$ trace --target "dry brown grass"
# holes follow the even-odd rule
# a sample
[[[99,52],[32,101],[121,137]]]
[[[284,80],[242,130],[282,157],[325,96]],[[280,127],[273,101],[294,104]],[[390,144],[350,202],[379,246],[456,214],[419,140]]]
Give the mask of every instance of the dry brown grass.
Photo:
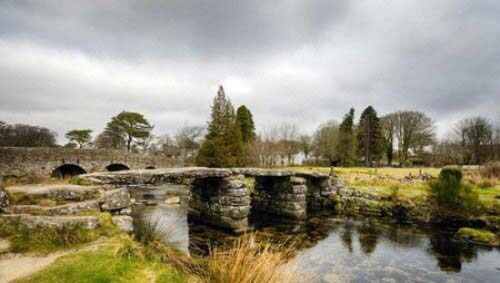
[[[277,248],[268,243],[260,243],[255,240],[255,236],[251,235],[247,235],[236,240],[230,248],[213,248],[211,251],[206,263],[206,267],[200,278],[202,282],[221,283],[255,283],[266,282],[270,283],[291,282],[298,282],[297,276],[292,267],[286,265],[289,253],[281,247]]]
[[[488,163],[481,167],[480,172],[483,177],[491,179],[493,178],[500,179],[500,162],[490,162],[492,163]]]

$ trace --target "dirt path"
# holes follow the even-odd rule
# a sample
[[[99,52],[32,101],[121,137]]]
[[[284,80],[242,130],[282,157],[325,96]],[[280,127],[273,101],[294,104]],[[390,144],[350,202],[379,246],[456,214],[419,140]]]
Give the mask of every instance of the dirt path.
[[[81,248],[53,253],[45,256],[39,256],[20,254],[7,253],[7,254],[0,255],[0,283],[7,283],[33,274],[47,267],[53,263],[59,258],[66,255],[84,250],[95,249],[99,247],[102,241],[98,241]],[[9,244],[5,241],[0,239],[0,246],[3,242],[7,245]]]
[[[67,254],[71,252],[59,252],[45,256],[29,256],[17,254],[9,254],[5,255],[0,258],[0,283],[6,283],[32,274],[43,269],[54,262],[58,258]]]

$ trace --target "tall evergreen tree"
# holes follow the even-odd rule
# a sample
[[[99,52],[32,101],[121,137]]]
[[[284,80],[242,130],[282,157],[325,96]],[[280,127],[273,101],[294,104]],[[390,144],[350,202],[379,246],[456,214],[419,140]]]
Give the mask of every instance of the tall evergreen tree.
[[[227,167],[242,166],[244,161],[244,156],[243,143],[241,131],[236,119],[235,111],[230,101],[226,96],[223,88],[221,85],[213,102],[211,117],[208,128],[208,132],[198,154],[196,160],[198,165],[212,167]]]
[[[255,139],[256,136],[255,131],[255,127],[252,114],[251,113],[249,109],[244,105],[241,105],[237,110],[236,118],[240,128],[243,142],[247,144],[251,142]]]
[[[336,144],[337,149],[336,149],[340,162],[342,166],[350,166],[354,165],[356,157],[355,139],[354,130],[354,117],[355,111],[352,107],[349,112],[345,115],[343,120],[339,127],[339,139],[337,145]]]
[[[358,147],[359,153],[363,156],[366,166],[372,166],[374,160],[380,160],[383,148],[381,131],[380,122],[376,112],[372,106],[368,106],[361,115],[359,124],[358,139]]]

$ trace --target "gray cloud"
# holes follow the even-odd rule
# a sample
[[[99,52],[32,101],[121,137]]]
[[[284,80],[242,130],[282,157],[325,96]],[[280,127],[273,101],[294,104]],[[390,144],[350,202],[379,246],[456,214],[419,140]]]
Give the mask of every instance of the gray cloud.
[[[296,122],[305,132],[312,132],[318,124],[332,118],[339,119],[352,105],[360,111],[371,103],[381,114],[400,109],[417,109],[427,112],[438,124],[441,135],[452,122],[468,115],[485,115],[495,120],[499,115],[500,90],[500,3],[493,1],[180,1],[1,1],[0,6],[0,120],[40,124],[56,130],[61,134],[74,127],[90,127],[99,132],[110,117],[124,109],[144,112],[155,124],[157,134],[174,131],[182,124],[204,124],[209,114],[209,105],[219,83],[223,83],[234,104],[245,104],[252,109],[260,129],[282,122]]]

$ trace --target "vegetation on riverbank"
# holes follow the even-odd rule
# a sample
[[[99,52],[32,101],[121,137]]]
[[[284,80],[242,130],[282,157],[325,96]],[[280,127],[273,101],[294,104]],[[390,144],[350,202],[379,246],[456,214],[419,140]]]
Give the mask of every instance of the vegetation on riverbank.
[[[27,278],[22,279],[15,282],[112,282],[215,282],[219,283],[242,282],[296,282],[294,272],[286,265],[289,253],[269,243],[259,242],[252,236],[245,236],[236,240],[233,244],[226,247],[213,248],[207,257],[189,257],[161,240],[165,236],[162,229],[153,222],[147,221],[137,222],[138,228],[132,237],[123,233],[111,234],[100,241],[98,248],[86,248],[62,257],[47,268]]]
[[[16,281],[22,283],[28,283],[35,282],[39,283],[60,282],[86,282],[90,283],[97,282],[156,282],[160,283],[165,282],[186,282],[186,275],[176,270],[172,267],[159,262],[134,255],[117,254],[117,250],[123,249],[122,245],[127,245],[127,241],[119,237],[111,239],[97,249],[93,250],[87,250],[65,256],[56,261],[53,265],[29,277]]]
[[[96,240],[104,236],[111,236],[119,234],[118,228],[111,222],[111,215],[102,212],[99,216],[100,227],[96,229],[87,229],[81,225],[76,224],[57,226],[45,226],[29,227],[18,220],[10,220],[0,219],[0,237],[7,239],[10,243],[10,252],[21,253],[30,252],[40,254],[47,254],[55,251],[74,248]]]
[[[493,233],[489,231],[480,229],[468,228],[460,228],[456,234],[456,237],[460,240],[462,240],[476,244],[490,246],[495,246],[499,245],[500,238]]]
[[[431,190],[428,182],[439,177],[442,168],[432,168],[428,167],[414,168],[398,168],[386,167],[376,168],[354,167],[337,167],[333,168],[327,167],[303,167],[291,167],[288,169],[303,172],[313,172],[330,173],[331,169],[341,180],[346,186],[354,188],[359,191],[365,193],[388,198],[392,196],[396,193],[398,198],[403,201],[407,201],[418,202],[427,200],[431,195]],[[468,185],[473,193],[478,195],[478,202],[485,210],[495,214],[500,214],[500,176],[488,173],[497,171],[492,166],[474,167],[462,167],[463,179],[464,184]]]

